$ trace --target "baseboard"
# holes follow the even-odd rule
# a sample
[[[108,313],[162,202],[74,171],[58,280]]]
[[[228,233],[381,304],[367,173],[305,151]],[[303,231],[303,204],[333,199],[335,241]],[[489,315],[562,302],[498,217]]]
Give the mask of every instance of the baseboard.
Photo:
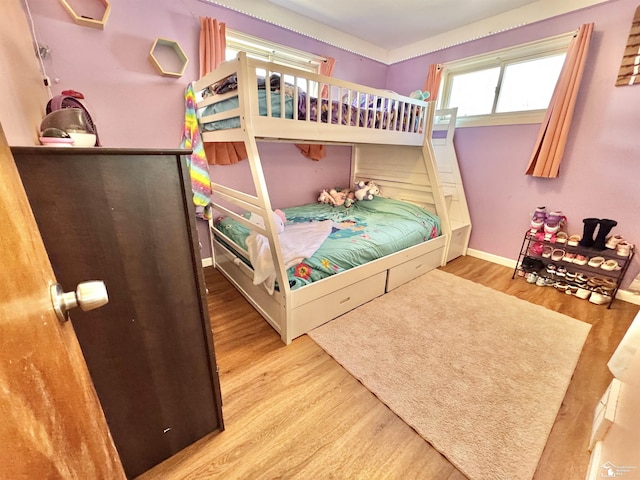
[[[213,259],[212,257],[202,258],[202,267],[206,267],[213,266]]]
[[[516,268],[517,261],[512,259],[507,258],[481,251],[469,248],[467,251],[467,255],[508,267],[512,268]]]
[[[516,268],[517,261],[508,258],[469,248],[467,251],[467,255],[511,268]],[[630,291],[620,289],[616,295],[616,300],[621,300],[633,304],[640,305],[640,294],[636,294]]]
[[[617,299],[628,302],[633,304],[640,305],[640,295],[627,290],[618,290],[617,294],[616,295],[616,299]]]

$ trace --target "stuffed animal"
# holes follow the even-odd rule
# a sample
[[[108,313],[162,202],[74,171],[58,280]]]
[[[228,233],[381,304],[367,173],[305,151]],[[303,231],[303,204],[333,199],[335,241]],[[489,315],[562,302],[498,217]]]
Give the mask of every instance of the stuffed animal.
[[[359,201],[373,200],[374,196],[380,193],[379,187],[373,182],[367,181],[360,181],[355,184],[355,198]]]
[[[347,208],[351,207],[355,202],[356,201],[355,192],[354,190],[348,189],[344,189],[341,191],[345,193],[345,199],[344,206]]]
[[[272,213],[276,227],[276,232],[279,234],[283,232],[286,221],[286,215],[281,209],[275,209]],[[259,215],[252,212],[248,219],[252,223],[265,229],[264,219]]]
[[[350,207],[354,203],[355,197],[354,192],[348,189],[338,188],[333,188],[329,190],[323,189],[320,194],[318,198],[318,202],[323,203],[329,204],[333,206],[341,206]]]
[[[367,184],[369,191],[369,193],[375,196],[379,195],[380,193],[380,189],[376,183],[372,181],[368,181]]]
[[[338,191],[337,189],[333,188],[329,190],[329,195],[333,198],[335,207],[336,206],[343,206],[346,200],[346,194],[342,191]]]
[[[323,203],[333,205],[335,205],[335,200],[329,193],[326,189],[323,189],[320,194],[317,200],[319,203]]]
[[[426,101],[430,96],[430,92],[426,91],[416,90],[409,95],[410,98],[418,99],[419,100]]]

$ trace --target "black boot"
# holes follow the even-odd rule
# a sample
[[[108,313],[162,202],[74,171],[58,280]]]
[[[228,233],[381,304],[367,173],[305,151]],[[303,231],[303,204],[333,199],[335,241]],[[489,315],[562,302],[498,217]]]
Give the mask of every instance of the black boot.
[[[579,242],[579,246],[589,248],[593,246],[594,242],[594,234],[598,224],[602,220],[595,218],[583,218],[584,228],[584,232],[582,238]]]
[[[593,244],[593,248],[597,250],[605,250],[606,246],[606,239],[613,227],[617,226],[617,221],[609,219],[601,219],[599,222],[599,229],[596,237]]]

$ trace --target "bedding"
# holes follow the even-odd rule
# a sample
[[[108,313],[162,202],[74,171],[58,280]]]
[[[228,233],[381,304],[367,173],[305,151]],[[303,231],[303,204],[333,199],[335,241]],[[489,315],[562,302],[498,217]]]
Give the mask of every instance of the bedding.
[[[199,111],[198,115],[200,118],[233,109],[238,108],[239,104],[238,96],[234,96],[225,100],[210,105]],[[201,124],[201,129],[205,131],[212,131],[236,128],[240,128],[240,116],[212,122],[208,122]],[[281,102],[279,93],[271,93],[270,98],[271,101],[272,117],[281,117]],[[266,90],[262,89],[258,90],[259,116],[267,116]],[[293,97],[289,96],[285,96],[285,118],[293,119]]]
[[[331,222],[328,236],[311,256],[299,260],[287,268],[288,283],[292,290],[420,243],[441,235],[440,219],[435,215],[415,205],[397,200],[377,196],[373,200],[357,202],[350,208],[338,207],[316,203],[284,209],[287,220],[285,231],[291,226],[307,222]],[[251,230],[227,216],[218,218],[214,222],[215,227],[244,249],[249,250],[247,242]],[[261,242],[263,249],[266,238],[262,237]],[[244,260],[250,265],[249,259]]]
[[[385,129],[389,127],[395,130],[419,131],[419,107],[409,107],[402,111],[402,104],[393,100],[377,98],[364,94],[360,94],[352,102],[332,100],[330,105],[328,98],[309,98],[309,121],[317,121],[320,110],[320,123],[326,123]],[[237,95],[210,105],[198,111],[199,118],[233,109],[240,105]],[[270,83],[270,100],[273,117],[281,118],[281,103],[280,76],[271,75]],[[206,98],[212,95],[226,93],[237,89],[237,77],[233,75],[207,90],[202,95]],[[240,127],[240,116],[222,120],[202,123],[201,128],[206,131],[211,131],[236,128]],[[284,87],[285,105],[284,118],[294,119],[294,96],[295,86],[285,83]],[[258,108],[260,116],[267,116],[267,96],[264,78],[258,78]],[[307,94],[298,88],[297,112],[299,120],[307,120]]]

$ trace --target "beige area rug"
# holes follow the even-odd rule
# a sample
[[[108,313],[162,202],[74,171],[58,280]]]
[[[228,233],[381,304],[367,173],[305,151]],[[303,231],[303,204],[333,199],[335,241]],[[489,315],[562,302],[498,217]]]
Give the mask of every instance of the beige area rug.
[[[310,332],[310,337],[461,471],[472,480],[500,480],[532,479],[590,328],[588,324],[439,270],[434,270]]]

